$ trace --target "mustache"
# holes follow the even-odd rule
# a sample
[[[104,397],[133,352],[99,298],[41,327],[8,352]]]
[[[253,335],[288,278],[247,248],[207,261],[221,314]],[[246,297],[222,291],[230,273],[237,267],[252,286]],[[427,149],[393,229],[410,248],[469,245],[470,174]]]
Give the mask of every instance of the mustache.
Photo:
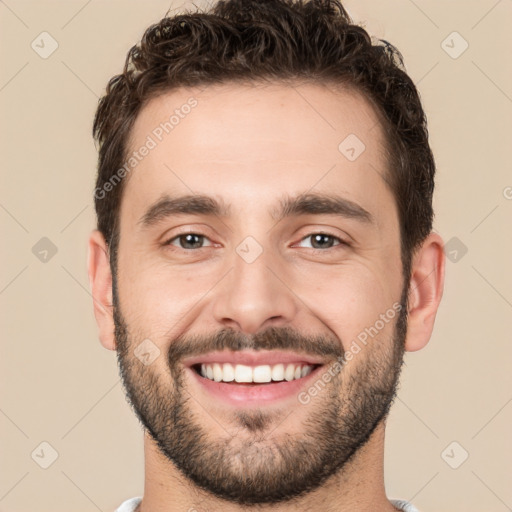
[[[344,353],[343,344],[335,335],[303,335],[295,329],[288,327],[270,327],[263,331],[250,335],[227,328],[221,330],[211,335],[200,334],[179,336],[171,342],[168,351],[169,363],[173,365],[184,358],[203,355],[209,352],[226,350],[237,351],[246,349],[259,350],[290,350],[335,359],[342,357]]]

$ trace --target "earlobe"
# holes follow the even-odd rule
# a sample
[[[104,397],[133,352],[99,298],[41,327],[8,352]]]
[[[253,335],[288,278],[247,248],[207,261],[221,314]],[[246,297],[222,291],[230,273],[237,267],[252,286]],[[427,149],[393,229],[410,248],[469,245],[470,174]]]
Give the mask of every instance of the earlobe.
[[[101,342],[104,347],[110,350],[116,350],[114,331],[112,296],[112,275],[110,265],[108,248],[105,239],[100,231],[94,230],[89,237],[88,248],[88,272],[91,291],[93,302],[94,313],[99,331],[99,337]]]
[[[415,351],[424,347],[428,342],[431,336],[437,311],[442,297],[444,285],[445,261],[442,238],[437,233],[431,233],[414,255],[411,267],[411,277],[409,290],[408,325],[405,347],[406,351]]]

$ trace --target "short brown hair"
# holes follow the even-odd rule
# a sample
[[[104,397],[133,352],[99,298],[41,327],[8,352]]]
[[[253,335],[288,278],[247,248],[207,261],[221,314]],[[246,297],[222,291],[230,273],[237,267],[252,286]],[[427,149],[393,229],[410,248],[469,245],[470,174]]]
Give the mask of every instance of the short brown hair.
[[[141,108],[155,96],[179,87],[242,81],[258,81],[285,82],[291,80],[338,84],[354,88],[371,101],[381,121],[387,138],[388,172],[387,180],[396,200],[400,220],[401,249],[404,278],[409,279],[412,254],[431,231],[433,218],[432,199],[434,187],[435,162],[429,145],[426,119],[416,87],[404,70],[402,56],[394,46],[383,40],[373,41],[363,28],[354,24],[340,2],[336,0],[228,0],[219,2],[204,12],[189,12],[172,17],[166,17],[146,30],[140,43],[129,50],[122,73],[115,76],[108,83],[105,95],[100,99],[93,125],[93,137],[99,142],[99,154],[96,190],[101,190],[125,161],[130,131]],[[111,267],[115,271],[119,231],[119,212],[124,180],[102,197],[94,195],[99,230],[103,233],[109,247]]]

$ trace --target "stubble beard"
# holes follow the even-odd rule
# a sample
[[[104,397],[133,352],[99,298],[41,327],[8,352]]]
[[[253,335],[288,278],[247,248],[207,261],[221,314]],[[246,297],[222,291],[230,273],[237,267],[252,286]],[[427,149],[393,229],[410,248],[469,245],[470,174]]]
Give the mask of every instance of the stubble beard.
[[[381,338],[371,340],[364,356],[354,355],[351,371],[347,373],[344,366],[311,402],[310,412],[302,424],[299,432],[287,433],[287,418],[297,412],[242,408],[234,413],[227,425],[225,419],[213,418],[186,389],[184,368],[180,363],[182,357],[197,348],[238,350],[244,348],[264,349],[309,348],[339,361],[344,352],[340,340],[322,337],[312,339],[288,328],[271,328],[250,338],[227,328],[208,337],[180,338],[170,341],[167,357],[168,372],[157,374],[152,365],[145,366],[132,354],[138,344],[122,314],[114,293],[114,316],[119,368],[127,399],[143,426],[164,456],[188,479],[200,488],[223,500],[246,506],[293,501],[320,487],[331,477],[339,473],[366,443],[379,424],[385,420],[395,396],[403,359],[407,322],[406,307],[399,311],[391,340]],[[223,421],[226,427],[221,436],[214,437],[210,432],[224,430]],[[297,401],[297,408],[304,407]]]

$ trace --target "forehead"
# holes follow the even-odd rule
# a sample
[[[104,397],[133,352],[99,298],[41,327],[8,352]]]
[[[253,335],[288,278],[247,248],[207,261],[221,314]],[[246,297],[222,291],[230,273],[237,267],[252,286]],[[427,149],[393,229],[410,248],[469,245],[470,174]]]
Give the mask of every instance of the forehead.
[[[134,150],[150,133],[157,143],[165,142],[160,139],[172,134],[177,145],[186,138],[189,146],[198,146],[224,152],[226,156],[243,158],[254,134],[258,132],[260,141],[265,132],[269,134],[266,150],[262,157],[275,155],[297,159],[308,153],[309,145],[297,144],[297,139],[310,141],[317,148],[319,143],[332,154],[332,149],[338,150],[337,143],[352,130],[366,145],[383,142],[381,126],[374,109],[366,98],[353,89],[311,83],[299,85],[253,83],[249,84],[225,83],[196,88],[181,88],[170,91],[150,100],[142,109],[133,126],[128,146]]]
[[[144,154],[129,173],[123,196],[123,204],[130,204],[130,211],[140,211],[145,205],[158,199],[164,193],[208,193],[226,198],[228,203],[238,201],[245,206],[259,198],[280,195],[282,191],[302,193],[312,190],[330,192],[335,187],[350,199],[365,202],[364,196],[373,195],[376,202],[392,199],[386,184],[385,141],[379,119],[369,101],[353,90],[328,87],[317,84],[288,85],[282,84],[243,84],[227,83],[198,88],[175,89],[150,100],[140,112],[131,131],[127,158],[135,151]],[[139,151],[146,146],[149,150]]]

